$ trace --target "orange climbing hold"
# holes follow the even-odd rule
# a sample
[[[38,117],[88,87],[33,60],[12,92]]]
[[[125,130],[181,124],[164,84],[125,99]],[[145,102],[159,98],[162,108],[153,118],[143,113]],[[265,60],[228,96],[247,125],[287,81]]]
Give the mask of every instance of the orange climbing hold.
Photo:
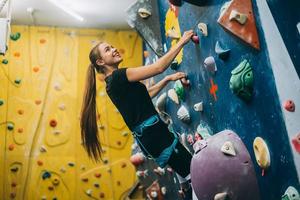
[[[16,52],[13,54],[15,58],[16,56],[17,58],[20,57],[21,54],[19,52]]]
[[[19,115],[23,115],[24,114],[24,110],[20,109],[19,108],[18,113]]]
[[[14,144],[10,144],[8,148],[11,152],[14,148]]]
[[[252,4],[251,0],[233,0],[230,4],[226,10],[221,13],[219,18],[217,22],[227,30],[236,36],[244,41],[251,46],[258,50],[260,49],[260,46],[259,39],[256,26],[255,19],[253,11]],[[230,16],[232,12],[237,12],[245,14],[247,18],[247,20],[244,24],[240,24],[238,21],[234,20],[230,20]]]
[[[23,128],[18,128],[18,133],[22,133],[23,132]]]
[[[43,164],[44,163],[40,160],[37,161],[38,166],[42,166]]]
[[[33,70],[34,72],[38,72],[39,71],[39,67],[34,67]]]
[[[144,51],[143,54],[145,58],[149,57],[149,52],[148,51]]]
[[[38,105],[41,103],[41,100],[35,100],[35,104]]]
[[[46,39],[40,39],[40,44],[45,44],[46,43]]]

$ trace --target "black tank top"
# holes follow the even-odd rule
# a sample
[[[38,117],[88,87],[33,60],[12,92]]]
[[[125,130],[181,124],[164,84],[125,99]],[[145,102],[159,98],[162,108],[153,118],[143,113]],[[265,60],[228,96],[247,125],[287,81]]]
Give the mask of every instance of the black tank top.
[[[134,127],[138,125],[151,116],[157,113],[145,85],[139,82],[129,82],[127,78],[126,72],[127,68],[122,68],[114,71],[110,75],[105,78],[106,86],[106,91],[114,105],[115,105],[121,114],[125,122],[131,131],[132,131]]]

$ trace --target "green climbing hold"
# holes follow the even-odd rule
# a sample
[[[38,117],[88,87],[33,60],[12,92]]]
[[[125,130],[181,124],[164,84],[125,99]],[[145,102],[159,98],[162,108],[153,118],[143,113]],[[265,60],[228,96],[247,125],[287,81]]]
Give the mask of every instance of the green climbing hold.
[[[299,193],[295,187],[291,186],[289,186],[282,197],[281,196],[281,200],[300,200],[300,196]]]
[[[20,84],[21,83],[21,79],[17,79],[14,81],[16,84]]]
[[[4,102],[1,98],[0,100],[0,105],[1,107],[4,103]]]
[[[231,72],[232,76],[231,75],[229,86],[230,84],[230,88],[233,92],[235,94],[242,99],[246,101],[250,101],[253,93],[253,81],[254,77],[253,76],[253,72],[252,67],[251,67],[249,62],[245,59]]]
[[[14,129],[14,124],[12,123],[8,123],[7,125],[7,129],[11,131],[12,130]]]
[[[2,64],[6,64],[4,65],[8,64],[8,60],[7,59],[3,59],[2,62]]]
[[[10,34],[10,39],[14,41],[16,41],[21,37],[21,33],[18,32],[14,34]]]
[[[183,101],[185,97],[185,93],[184,88],[180,80],[177,80],[174,85],[174,89],[176,93],[180,100],[181,99]]]

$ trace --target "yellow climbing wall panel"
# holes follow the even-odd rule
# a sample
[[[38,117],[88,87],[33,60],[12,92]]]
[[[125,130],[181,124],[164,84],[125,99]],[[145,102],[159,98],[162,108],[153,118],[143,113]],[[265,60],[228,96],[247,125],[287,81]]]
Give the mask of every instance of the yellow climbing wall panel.
[[[105,86],[102,75],[97,74],[97,105],[99,132],[104,151],[103,162],[95,163],[89,159],[81,144],[79,120],[86,76],[86,70],[89,64],[88,55],[91,48],[99,41],[107,41],[118,48],[124,59],[122,66],[138,66],[142,64],[142,41],[134,31],[114,31],[90,29],[70,29],[46,27],[12,26],[12,33],[20,32],[21,36],[18,40],[9,42],[9,49],[5,56],[0,56],[0,81],[1,85],[0,96],[0,144],[1,152],[0,163],[1,175],[0,199],[61,199],[65,200],[104,199],[123,199],[136,180],[135,169],[129,161],[131,151],[132,137],[121,116],[110,100],[105,91]]]

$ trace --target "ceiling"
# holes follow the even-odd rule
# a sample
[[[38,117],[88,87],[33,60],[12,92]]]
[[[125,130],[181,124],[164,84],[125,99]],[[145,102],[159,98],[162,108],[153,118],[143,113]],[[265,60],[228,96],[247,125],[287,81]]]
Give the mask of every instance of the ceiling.
[[[53,4],[48,0],[12,0],[12,24],[31,25],[41,25],[65,27],[95,28],[112,29],[129,29],[126,20],[126,9],[137,0],[58,0],[60,4],[71,9],[78,14],[84,18],[84,20],[80,21],[66,13],[64,11]],[[3,17],[5,13],[7,5],[6,5],[0,14]],[[31,17],[30,12],[30,8],[33,8],[33,18]]]

